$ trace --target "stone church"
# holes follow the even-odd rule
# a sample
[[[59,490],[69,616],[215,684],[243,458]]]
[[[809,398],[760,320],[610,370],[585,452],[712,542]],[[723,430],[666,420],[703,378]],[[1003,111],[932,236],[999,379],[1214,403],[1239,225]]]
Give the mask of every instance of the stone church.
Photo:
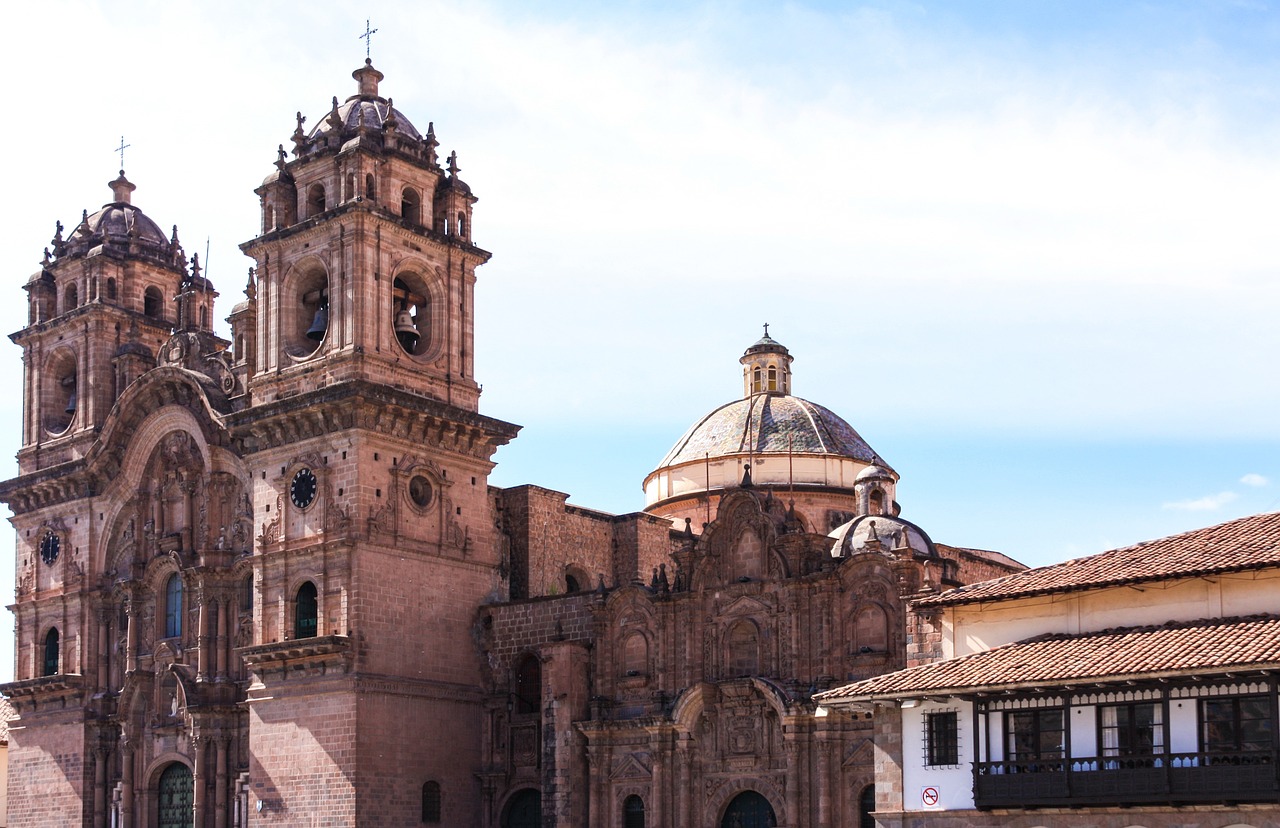
[[[906,608],[907,599],[1021,569],[1001,554],[941,545],[898,513],[896,472],[837,414],[793,395],[792,354],[767,332],[741,355],[743,395],[697,420],[645,481],[645,510],[618,516],[570,505],[565,494],[530,485],[501,490],[487,483],[499,448],[517,436],[517,425],[480,413],[473,344],[477,268],[491,256],[474,242],[476,196],[460,177],[455,153],[442,160],[433,124],[421,130],[380,92],[383,75],[367,61],[353,73],[356,93],[298,126],[259,189],[260,234],[241,246],[255,266],[228,320],[230,341],[214,332],[216,290],[178,239],[140,209],[123,171],[111,184],[110,202],[56,232],[26,290],[29,320],[12,338],[24,351],[24,412],[18,476],[0,485],[16,530],[16,680],[0,688],[18,714],[10,724],[10,826],[362,826],[819,827],[859,824],[874,796],[870,721],[819,711],[813,693],[897,669],[936,645]]]

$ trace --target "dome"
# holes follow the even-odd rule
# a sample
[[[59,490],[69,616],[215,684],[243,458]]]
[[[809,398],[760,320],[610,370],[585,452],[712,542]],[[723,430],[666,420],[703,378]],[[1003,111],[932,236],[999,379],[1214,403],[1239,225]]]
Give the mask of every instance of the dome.
[[[861,551],[885,551],[909,549],[914,553],[929,557],[939,557],[934,544],[924,531],[914,524],[899,517],[882,515],[862,515],[840,526],[829,534],[835,541],[832,550],[833,557],[847,557]]]
[[[369,133],[385,133],[390,129],[414,142],[423,142],[423,136],[402,112],[394,108],[392,100],[378,96],[378,84],[385,76],[373,67],[370,60],[366,60],[365,64],[352,73],[358,84],[358,92],[341,103],[334,96],[332,110],[320,119],[304,138],[301,129],[303,120],[299,112],[298,129],[294,139],[314,151],[326,146],[335,130],[342,139]]]
[[[118,178],[108,184],[112,188],[113,200],[92,214],[86,212],[78,226],[74,228],[63,244],[55,240],[56,254],[60,256],[83,253],[95,247],[111,242],[124,244],[139,243],[163,255],[169,253],[172,242],[154,221],[131,203],[131,193],[136,187],[126,179],[122,170]]]
[[[825,407],[797,397],[774,394],[757,394],[749,398],[736,400],[714,410],[694,424],[666,455],[658,466],[665,467],[730,455],[749,454],[805,454],[832,455],[854,459],[867,463],[881,462],[873,450],[847,422]]]
[[[895,481],[896,477],[892,472],[882,466],[877,464],[873,464],[865,469],[856,476],[855,482],[871,481],[876,480]]]
[[[336,109],[337,117],[344,134],[358,131],[363,117],[363,124],[366,129],[381,131],[385,129],[389,113],[394,115],[395,130],[416,140],[421,140],[422,136],[408,119],[387,100],[379,97],[368,97],[357,95],[349,98]],[[331,114],[320,120],[307,137],[312,140],[332,132],[335,127]]]

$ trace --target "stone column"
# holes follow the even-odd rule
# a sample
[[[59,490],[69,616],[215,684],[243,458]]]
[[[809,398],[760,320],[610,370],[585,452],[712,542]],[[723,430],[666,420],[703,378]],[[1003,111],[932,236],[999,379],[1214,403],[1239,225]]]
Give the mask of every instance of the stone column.
[[[138,619],[138,610],[135,599],[131,594],[126,600],[127,625],[126,642],[127,651],[125,669],[127,673],[137,671]]]
[[[831,743],[828,732],[824,730],[815,735],[814,749],[817,759],[816,780],[816,789],[813,795],[816,801],[817,819],[816,824],[818,828],[829,828],[833,825],[832,812]]]
[[[228,811],[228,751],[230,738],[225,736],[219,736],[216,742],[216,751],[215,772],[216,776],[215,803],[215,828],[229,828]]]
[[[193,756],[193,786],[194,790],[193,803],[193,825],[197,828],[206,828],[206,787],[207,771],[206,752],[208,737],[196,736],[192,738]]]
[[[110,615],[108,609],[104,607],[100,607],[96,615],[98,628],[97,641],[97,684],[99,692],[107,692],[109,683],[109,619]]]
[[[232,599],[223,598],[218,604],[218,614],[216,652],[216,681],[227,681],[228,673],[230,638],[229,620],[232,609]]]
[[[197,634],[197,681],[203,681],[207,679],[211,660],[209,656],[210,639],[209,634],[209,596],[207,588],[202,585],[197,591],[196,596],[199,602],[198,611]]]
[[[122,745],[121,819],[121,828],[133,828],[134,804],[133,779],[134,775],[134,759],[132,742],[126,738]],[[133,618],[131,613],[130,618],[130,636],[132,639]]]
[[[108,750],[102,746],[97,746],[94,751],[95,766],[94,771],[93,808],[93,828],[106,828],[106,785]]]
[[[691,737],[687,734],[679,734],[676,749],[676,767],[677,789],[674,797],[676,808],[675,817],[672,823],[678,828],[692,828],[691,806],[692,800],[691,757]]]
[[[804,821],[802,817],[802,807],[800,794],[801,782],[801,761],[802,755],[797,735],[789,733],[784,735],[784,751],[787,758],[785,799],[789,818],[787,825],[791,828],[802,828]]]

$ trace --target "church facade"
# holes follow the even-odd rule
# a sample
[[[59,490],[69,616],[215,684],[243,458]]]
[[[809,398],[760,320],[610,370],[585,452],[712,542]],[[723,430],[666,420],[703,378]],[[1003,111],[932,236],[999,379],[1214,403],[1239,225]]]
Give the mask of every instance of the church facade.
[[[453,155],[441,160],[433,124],[422,132],[379,91],[383,75],[368,62],[353,73],[358,89],[308,127],[304,116],[259,189],[261,233],[241,247],[254,262],[243,299],[229,314],[230,341],[213,332],[215,289],[180,243],[132,203],[134,186],[121,171],[105,207],[57,233],[27,285],[28,324],[11,338],[24,350],[24,417],[18,476],[0,485],[17,533],[16,679],[0,688],[18,713],[9,730],[9,813],[12,826],[514,826],[852,825],[874,807],[870,720],[823,716],[814,693],[901,668],[931,654],[938,644],[908,608],[908,600],[1022,569],[1000,554],[941,545],[898,513],[895,472],[835,413],[792,395],[791,353],[767,333],[742,355],[743,395],[697,421],[645,481],[646,510],[619,517],[567,504],[567,495],[530,485],[503,490],[487,484],[498,451],[520,428],[481,413],[474,363],[475,278],[490,254],[473,243],[473,195]]]

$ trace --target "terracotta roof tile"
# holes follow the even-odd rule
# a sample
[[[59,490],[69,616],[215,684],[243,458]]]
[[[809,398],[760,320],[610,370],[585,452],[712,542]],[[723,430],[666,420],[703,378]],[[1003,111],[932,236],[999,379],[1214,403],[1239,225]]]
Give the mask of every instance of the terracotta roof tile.
[[[1154,627],[1119,628],[1077,635],[1049,634],[962,657],[922,665],[820,693],[814,699],[824,703],[942,693],[950,694],[1094,681],[1113,681],[1142,676],[1189,674],[1199,672],[1280,667],[1280,616],[1269,615],[1172,623]]]
[[[1053,565],[1032,569],[1002,578],[965,586],[916,602],[918,606],[946,606],[1050,593],[1081,590],[1119,584],[1216,573],[1280,565],[1280,513],[1268,513],[1244,518]]]

